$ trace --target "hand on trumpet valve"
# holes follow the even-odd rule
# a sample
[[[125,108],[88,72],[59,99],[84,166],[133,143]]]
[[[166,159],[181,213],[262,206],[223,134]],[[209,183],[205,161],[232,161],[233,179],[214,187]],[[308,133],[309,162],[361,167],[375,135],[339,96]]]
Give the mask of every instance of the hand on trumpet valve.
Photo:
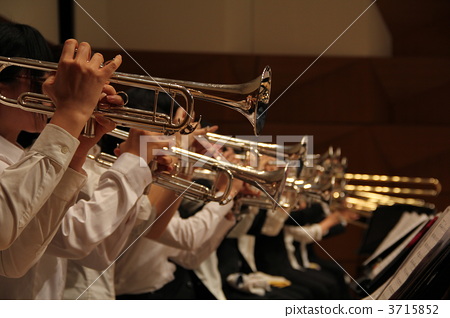
[[[240,191],[240,194],[247,196],[257,197],[261,196],[262,191],[248,183],[244,183]]]
[[[211,126],[201,127],[199,122],[197,127],[192,134],[188,135],[189,137],[190,145],[193,149],[193,151],[200,154],[204,154],[207,152],[211,153],[214,157],[217,154],[218,148],[211,144],[206,140],[201,138],[200,136],[204,135],[209,132],[213,133],[217,131],[219,127],[217,125]],[[196,124],[198,123],[193,123]]]
[[[104,58],[99,52],[91,56],[91,48],[89,44],[85,42],[78,44],[77,40],[71,39],[65,42],[56,73],[49,76],[43,85],[43,92],[48,95],[56,106],[56,110],[51,122],[61,126],[74,136],[78,137],[79,133],[86,122],[91,116],[98,103],[99,97],[105,85],[116,70],[120,66],[122,59],[120,55],[116,56],[113,61],[101,69],[100,64],[104,62]],[[78,54],[74,54],[76,50]]]
[[[210,132],[216,132],[220,128],[216,125],[212,126],[201,127],[200,123],[198,122],[192,124],[197,126],[193,133],[188,135],[189,148],[193,149],[192,151],[203,155],[207,155],[215,158],[219,155],[219,151],[222,146],[218,144],[212,144],[203,136]]]
[[[103,87],[102,92],[99,99],[98,106],[103,109],[107,109],[111,108],[124,106],[128,100],[127,101],[126,93],[122,92],[116,92],[115,88],[109,84],[105,84]]]
[[[267,155],[260,155],[259,157],[258,164],[258,168],[259,170],[270,171],[274,171],[278,169],[278,168],[275,163],[275,158]]]
[[[174,157],[166,155],[156,155],[158,156],[154,156],[152,161],[150,164],[151,167],[153,172],[161,173],[162,172],[172,172],[174,169]]]
[[[127,140],[119,145],[114,151],[116,156],[120,156],[120,154],[127,152],[143,158],[148,164],[153,161],[157,163],[156,171],[172,171],[173,169],[174,160],[165,149],[169,146],[169,142],[174,140],[159,133],[135,129],[130,129],[129,135]],[[142,142],[143,147],[141,148],[141,138],[145,138]]]

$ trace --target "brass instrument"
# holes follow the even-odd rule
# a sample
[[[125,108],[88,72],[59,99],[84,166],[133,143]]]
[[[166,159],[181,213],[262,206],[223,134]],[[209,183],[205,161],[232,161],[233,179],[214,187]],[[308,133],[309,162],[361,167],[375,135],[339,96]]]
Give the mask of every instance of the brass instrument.
[[[261,76],[247,83],[231,85],[201,83],[149,77],[149,76],[130,74],[117,72],[112,75],[109,82],[156,91],[155,96],[154,106],[152,111],[134,109],[126,107],[103,107],[99,105],[95,111],[114,121],[119,125],[168,134],[172,134],[176,132],[189,133],[195,128],[192,124],[194,113],[194,98],[219,104],[233,109],[244,115],[253,125],[255,134],[259,134],[265,124],[265,111],[268,107],[271,85],[271,69],[267,65]],[[25,92],[16,100],[0,95],[0,102],[5,105],[52,116],[55,108],[47,95]],[[0,57],[0,72],[10,66],[15,66],[49,72],[55,72],[59,66],[55,63],[23,58]],[[171,110],[169,115],[156,112],[158,95],[162,92],[167,93],[172,99]],[[175,103],[183,107],[187,114],[184,119],[178,122],[174,120],[174,107]],[[85,130],[85,135],[89,136],[93,134],[93,123],[91,119]],[[215,94],[238,96],[236,100],[223,96],[216,96]]]
[[[306,154],[306,140],[305,138],[300,142],[294,144],[281,146],[276,144],[265,143],[249,140],[231,137],[213,133],[207,133],[201,136],[211,143],[222,145],[229,147],[244,154],[240,156],[245,163],[254,158],[250,155],[255,155],[257,159],[260,155],[264,155],[283,160],[287,177],[285,180],[290,180],[291,175],[298,176],[297,167],[286,165],[286,162],[300,159],[303,160]],[[257,197],[250,195],[240,195],[235,201],[235,210],[239,210],[240,207],[245,205],[254,206],[264,209],[271,209],[280,207],[286,211],[290,211],[296,208],[296,199],[297,193],[291,190],[289,186],[286,186],[281,193],[277,195],[276,203],[274,199],[263,193]],[[194,178],[214,179],[210,172],[204,169],[195,169],[193,172]],[[258,162],[255,164],[251,163],[252,166],[258,166]],[[275,164],[281,164],[278,160]]]
[[[288,166],[283,169],[276,170],[278,171],[285,171],[283,190],[271,196],[266,190],[258,196],[250,195],[239,195],[235,200],[235,204],[234,208],[235,214],[239,214],[239,211],[242,206],[255,206],[264,209],[275,209],[279,207],[288,212],[293,210],[296,206],[297,200],[297,193],[293,191],[287,185],[288,180],[292,178],[286,177],[290,168]],[[216,173],[207,169],[198,168],[196,169],[192,169],[192,175],[193,179],[204,179],[214,181],[216,177]],[[275,172],[265,172],[266,174]]]
[[[259,135],[264,126],[267,110],[269,106],[271,87],[271,68],[267,65],[260,76],[248,82],[240,84],[214,84],[189,81],[160,78],[155,77],[150,79],[160,82],[181,85],[187,88],[195,99],[211,102],[236,110],[246,117],[253,126],[255,135]],[[148,78],[148,76],[120,73],[114,73],[125,78],[130,77],[140,79]],[[229,96],[234,96],[233,100]]]
[[[432,178],[420,178],[397,176],[358,174],[346,173],[347,159],[341,157],[340,149],[334,150],[330,147],[324,155],[313,155],[313,165],[308,164],[303,166],[300,177],[290,176],[286,179],[283,193],[279,198],[279,205],[288,212],[302,205],[303,202],[325,202],[333,206],[343,204],[351,208],[363,216],[367,217],[380,205],[407,204],[434,209],[434,205],[423,200],[420,196],[437,196],[442,189],[438,179]],[[242,197],[237,200],[240,205],[250,205],[268,209],[271,203],[268,197]]]
[[[188,198],[206,201],[216,201],[225,204],[229,201],[229,195],[231,188],[231,182],[234,177],[250,184],[254,186],[267,195],[272,197],[274,201],[273,206],[277,202],[284,188],[284,183],[286,179],[286,169],[282,169],[270,172],[257,170],[251,167],[242,166],[219,160],[176,147],[171,147],[167,149],[170,153],[178,158],[181,163],[188,161],[190,166],[199,166],[211,171],[215,181],[211,189],[196,183],[188,181],[179,177],[175,174],[161,173],[155,173],[154,178],[154,182],[162,186],[182,194]],[[214,196],[214,193],[219,174],[225,174],[228,179],[227,187],[223,194],[218,198]],[[106,162],[110,167],[109,163],[114,162],[116,157],[102,154],[96,158],[91,158],[102,164]],[[114,130],[108,134],[124,140],[128,137],[128,133],[114,128]]]
[[[305,168],[303,174],[304,178],[297,180],[287,180],[286,187],[294,187],[297,191],[302,193],[307,197],[318,200],[341,202],[345,201],[348,206],[361,212],[365,217],[379,205],[408,204],[423,207],[434,208],[433,204],[427,202],[421,198],[426,196],[430,197],[437,196],[441,190],[441,186],[438,179],[432,178],[423,178],[399,176],[378,175],[346,173],[347,160],[344,158],[340,158],[340,148],[335,151],[331,148],[322,156],[315,156],[316,163],[313,168]]]
[[[399,176],[377,175],[364,174],[344,173],[344,179],[349,183],[359,181],[362,183],[358,184],[346,184],[345,189],[349,191],[362,191],[380,193],[413,195],[426,196],[437,196],[441,190],[441,186],[438,179],[430,178],[409,177]],[[406,188],[398,186],[390,187],[382,184],[391,184],[395,185],[408,184],[411,186]],[[413,184],[416,187],[412,187]],[[421,188],[417,187],[421,185]]]
[[[189,160],[189,162],[201,167],[207,167],[213,165],[217,165],[229,170],[233,176],[259,189],[266,195],[271,197],[272,205],[275,206],[283,192],[285,182],[286,178],[287,168],[273,171],[261,171],[248,166],[243,166],[224,161],[219,160],[206,156],[195,153],[176,147],[171,147],[170,151],[180,158],[184,158]]]
[[[215,195],[215,183],[211,189],[202,185],[179,177],[168,173],[153,173],[153,183],[176,192],[176,193],[181,194],[185,197],[192,200],[199,200],[207,202],[213,201],[223,205],[228,203],[230,201],[229,197],[231,188],[231,184],[233,176],[229,171],[219,166],[212,165],[209,168],[216,171],[220,174],[223,173],[227,178],[227,186],[221,195]],[[117,157],[104,153],[101,153],[96,156],[92,155],[88,155],[88,158],[94,160],[101,165],[107,168],[111,167],[117,159]]]
[[[302,158],[306,153],[306,140],[304,139],[300,142],[290,145],[283,145],[283,146],[276,144],[258,142],[249,140],[231,137],[218,134],[214,133],[206,133],[203,137],[207,139],[210,143],[218,143],[220,144],[242,152],[253,151],[257,154],[266,155],[272,157],[277,158],[281,157],[286,160],[294,160]]]

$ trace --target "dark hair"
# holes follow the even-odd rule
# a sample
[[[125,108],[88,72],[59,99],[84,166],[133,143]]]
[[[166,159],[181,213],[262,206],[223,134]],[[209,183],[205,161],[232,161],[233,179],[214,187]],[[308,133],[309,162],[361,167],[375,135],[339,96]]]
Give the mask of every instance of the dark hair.
[[[11,57],[21,57],[46,61],[52,61],[54,60],[52,52],[47,42],[41,34],[34,28],[27,25],[11,23],[0,23],[0,56]],[[0,82],[13,81],[20,71],[21,67],[8,67],[0,73]],[[39,71],[31,71],[30,74],[33,77],[40,77],[44,74]]]
[[[9,57],[21,57],[46,61],[53,61],[54,59],[52,52],[47,42],[41,34],[34,28],[27,25],[11,23],[0,23],[0,56]],[[23,68],[10,66],[0,72],[0,82],[10,82],[15,80]],[[22,131],[18,137],[17,142],[23,146],[24,148],[30,146],[35,138],[37,138],[37,134]],[[41,78],[44,74],[42,71],[30,70],[26,73],[32,78]],[[34,90],[37,92],[41,89],[38,87]]]

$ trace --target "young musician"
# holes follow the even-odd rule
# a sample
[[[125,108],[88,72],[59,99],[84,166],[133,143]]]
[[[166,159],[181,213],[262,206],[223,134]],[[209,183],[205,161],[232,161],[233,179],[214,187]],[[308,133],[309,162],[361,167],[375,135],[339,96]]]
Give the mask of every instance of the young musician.
[[[144,159],[139,157],[139,140],[141,135],[150,133],[134,130],[130,134],[130,142],[122,149],[123,153],[111,169],[97,177],[97,186],[85,191],[85,198],[74,204],[75,196],[63,197],[64,209],[52,203],[42,208],[8,249],[2,252],[3,275],[13,277],[25,276],[19,279],[0,278],[0,297],[12,299],[61,299],[63,290],[66,272],[66,258],[85,258],[86,265],[98,269],[104,269],[112,262],[120,251],[134,225],[141,198],[146,187],[151,181],[151,173],[147,163],[153,158],[152,149],[162,146],[157,143],[149,143],[148,156]],[[57,73],[49,78],[44,85],[44,92],[49,95],[57,105],[73,94],[84,93],[79,102],[89,102],[97,104],[100,98],[105,102],[116,104],[115,89],[104,84],[117,67],[116,62],[107,63],[102,68],[103,58],[98,52],[92,56],[89,44],[69,40],[64,47]],[[115,126],[108,120],[97,117],[96,136],[91,139],[80,137],[80,144],[72,159],[70,166],[81,181],[78,185],[77,191],[84,181],[83,165],[88,151],[99,139],[105,133]],[[11,90],[4,92],[15,99],[21,91],[28,91],[30,83],[17,87],[10,85]],[[14,127],[8,126],[10,130],[5,130],[12,145],[18,133],[14,134]],[[58,198],[62,196],[60,191],[66,191],[67,186],[55,189]],[[67,151],[58,140],[53,140],[63,153]],[[160,163],[170,163],[170,158],[158,157]],[[14,48],[18,51],[23,43],[16,41]],[[3,110],[8,114],[14,114],[15,109],[11,108]],[[69,122],[69,130],[75,134],[74,127],[73,123]],[[39,37],[40,46],[47,46],[43,38]],[[22,128],[31,131],[40,131],[39,127],[33,130],[27,126]],[[57,113],[51,121],[62,119]],[[109,69],[108,77],[104,76],[104,69]],[[42,241],[33,238],[40,233]],[[6,38],[14,32],[4,32]],[[86,112],[84,119],[89,118],[91,114]],[[19,76],[20,80],[27,80],[26,76]],[[88,90],[98,88],[95,94]],[[8,40],[14,42],[14,36]],[[77,105],[68,104],[71,108]],[[79,71],[80,65],[85,67]],[[110,68],[111,63],[116,66]],[[97,73],[103,74],[101,78]],[[31,116],[27,113],[21,115]]]
[[[50,124],[45,126],[47,117],[0,105],[0,248],[1,252],[0,275],[15,277],[23,275],[40,257],[53,236],[65,212],[73,202],[86,177],[78,170],[80,157],[74,156],[80,143],[77,139],[84,125],[91,115],[106,81],[121,63],[121,57],[117,56],[113,62],[102,68],[98,67],[103,61],[101,54],[95,54],[90,60],[90,46],[86,43],[79,44],[74,40],[68,40],[65,45],[60,60],[61,68],[56,76],[49,76],[44,87],[47,94],[51,96],[57,107]],[[38,31],[28,26],[11,24],[0,24],[0,56],[18,56],[51,61],[51,54],[45,41]],[[32,79],[43,80],[44,73],[9,67],[0,73],[0,93],[7,98],[17,98],[20,93],[32,89]],[[31,149],[25,151],[15,142],[20,130],[42,133]]]

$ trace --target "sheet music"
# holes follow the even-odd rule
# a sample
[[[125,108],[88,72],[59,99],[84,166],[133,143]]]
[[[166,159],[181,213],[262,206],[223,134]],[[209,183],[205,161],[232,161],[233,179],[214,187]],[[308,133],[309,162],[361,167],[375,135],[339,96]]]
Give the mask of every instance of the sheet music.
[[[429,220],[429,216],[425,214],[419,214],[416,212],[404,212],[398,222],[388,234],[375,251],[363,264],[365,266],[375,259],[383,252],[400,240],[405,237],[408,233],[416,228],[420,225]]]
[[[385,268],[400,254],[416,235],[421,231],[423,227],[428,221],[423,221],[411,234],[406,237],[400,245],[395,248],[395,249],[373,268],[369,276],[367,276],[371,279],[373,279]]]
[[[419,242],[391,279],[389,284],[382,293],[378,299],[390,299],[395,292],[404,284],[414,270],[427,256],[433,248],[442,240],[448,241],[450,237],[450,207],[445,210],[445,211],[438,219]]]
[[[374,300],[378,299],[378,298],[381,294],[390,281],[390,279],[388,279],[388,280],[371,294],[361,299],[362,300]]]

